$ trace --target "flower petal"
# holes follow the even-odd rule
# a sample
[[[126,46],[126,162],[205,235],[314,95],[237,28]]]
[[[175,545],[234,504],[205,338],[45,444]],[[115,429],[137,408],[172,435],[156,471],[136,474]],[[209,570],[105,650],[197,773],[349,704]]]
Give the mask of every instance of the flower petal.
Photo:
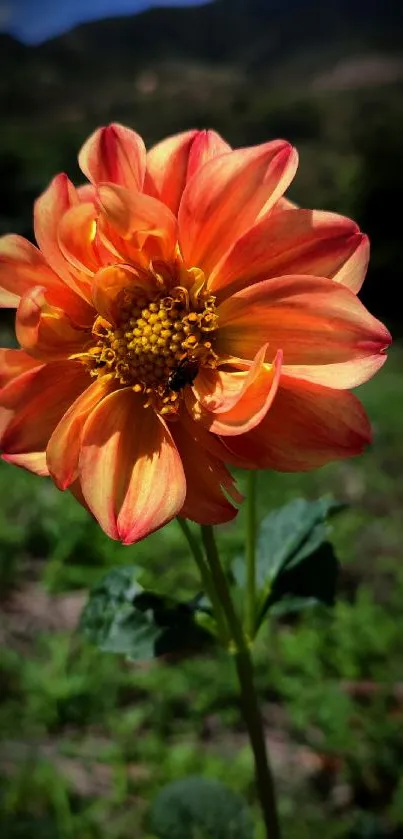
[[[237,437],[225,438],[225,444],[232,453],[247,459],[257,468],[289,472],[313,469],[332,461],[360,454],[371,440],[371,430],[365,411],[358,399],[352,394],[299,381],[283,376],[276,397],[270,410],[259,425],[247,434]]]
[[[231,147],[219,134],[212,130],[204,130],[198,132],[190,151],[187,174],[187,181],[208,161],[221,155],[232,151]]]
[[[137,262],[138,251],[144,248],[148,256],[148,261],[155,259],[169,260],[173,257],[177,239],[177,222],[170,209],[156,199],[140,193],[131,193],[123,187],[111,184],[101,184],[98,191],[100,201],[107,221],[118,236],[112,239],[112,243],[125,261],[130,261],[132,255]],[[107,238],[110,230],[106,230]]]
[[[261,217],[269,211],[288,186],[295,173],[297,165],[297,154],[289,144],[283,141],[276,141],[256,147],[237,150],[219,156],[205,163],[188,183],[183,195],[179,211],[179,239],[186,266],[196,265],[208,273],[212,270],[236,239],[242,236]]]
[[[46,455],[49,472],[59,489],[64,490],[77,478],[83,428],[92,411],[106,395],[116,388],[116,383],[107,376],[94,380],[77,398],[62,417],[52,434],[48,443]]]
[[[167,138],[153,147],[147,154],[147,169],[145,181],[145,192],[163,202],[176,216],[181,198],[187,179],[189,154],[194,140],[198,134],[198,130],[191,130]]]
[[[19,454],[7,454],[2,455],[2,459],[6,462],[24,469],[40,476],[45,477],[49,476],[49,473],[46,461],[46,454],[45,450],[40,452],[34,452]]]
[[[371,316],[355,295],[341,284],[322,278],[292,276],[265,281],[245,289],[224,302],[218,309],[220,325],[216,341],[216,350],[219,354],[251,359],[265,342],[269,344],[268,358],[272,358],[280,347],[284,353],[284,373],[336,388],[349,388],[367,379],[384,361],[384,351],[390,343],[390,333],[381,323]]]
[[[49,304],[46,298],[45,289],[37,286],[23,296],[18,307],[16,318],[16,336],[22,348],[36,358],[45,361],[55,361],[83,351],[91,338],[91,332],[87,329],[76,327],[71,321],[63,310]]]
[[[360,290],[366,275],[370,253],[370,244],[367,236],[363,236],[358,248],[353,252],[348,260],[340,268],[332,278],[348,287],[352,291],[357,294]]]
[[[269,215],[256,225],[237,241],[213,272],[209,279],[209,289],[215,294],[220,291],[219,299],[224,299],[245,287],[274,277],[297,274],[334,278],[361,249],[364,238],[356,224],[348,219],[332,213],[296,209]]]
[[[231,151],[231,147],[214,131],[203,131],[191,130],[167,138],[152,148],[147,155],[147,170],[145,182],[145,192],[157,198],[169,207],[175,215],[177,214],[184,189],[188,180],[207,161],[227,151]]]
[[[122,265],[112,265],[102,269],[94,276],[92,286],[93,304],[98,313],[111,323],[117,325],[121,317],[121,313],[120,308],[123,294],[126,289],[132,289],[137,288],[147,293],[150,287],[150,281],[149,276],[138,271],[130,266],[121,264]]]
[[[180,512],[181,516],[201,524],[217,524],[230,521],[236,516],[238,511],[233,502],[238,503],[242,502],[242,497],[237,490],[233,479],[222,461],[211,452],[211,443],[215,438],[217,449],[220,442],[199,424],[186,417],[184,412],[183,420],[172,424],[172,434],[181,456],[186,478],[186,499]],[[222,446],[224,454],[226,449]]]
[[[91,276],[97,271],[101,263],[95,240],[96,236],[96,222],[98,214],[93,203],[87,202],[69,208],[61,218],[58,228],[58,243],[61,251],[70,264],[80,271]]]
[[[119,539],[125,544],[136,542],[162,526],[178,514],[184,502],[186,487],[182,464],[171,435],[165,423],[152,409],[143,407],[143,399],[127,388],[110,394],[92,412],[84,428],[79,466],[81,486],[86,502],[106,533],[112,538]]]
[[[0,392],[0,424],[2,431],[1,448],[5,455],[43,452],[54,429],[70,405],[91,381],[83,366],[77,362],[64,361],[43,365],[27,371],[6,385]]]
[[[87,140],[81,148],[78,158],[80,167],[85,176],[95,185],[105,181],[121,185],[133,191],[142,190],[144,179],[146,163],[146,150],[142,139],[136,132],[116,123],[96,130]]]
[[[53,180],[45,192],[37,199],[34,209],[34,226],[36,239],[41,250],[50,266],[63,281],[81,297],[88,300],[89,294],[89,280],[87,276],[75,268],[66,258],[60,248],[58,233],[60,221],[64,215],[70,208],[79,204],[79,197],[74,186],[65,174],[59,174]]]
[[[21,350],[14,349],[0,348],[0,388],[4,387],[8,382],[13,380],[23,373],[39,365],[38,361]]]
[[[17,307],[21,296],[30,288],[40,282],[45,288],[60,289],[64,288],[59,278],[49,266],[40,251],[26,239],[17,235],[7,235],[0,238],[0,308]]]

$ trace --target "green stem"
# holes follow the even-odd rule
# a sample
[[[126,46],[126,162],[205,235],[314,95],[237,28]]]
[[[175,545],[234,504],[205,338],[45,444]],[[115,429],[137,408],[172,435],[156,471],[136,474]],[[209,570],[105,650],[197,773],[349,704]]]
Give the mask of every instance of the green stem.
[[[211,575],[199,542],[194,535],[186,520],[178,516],[177,521],[188,543],[194,558],[200,574],[204,590],[212,605],[214,614],[217,624],[218,633],[221,641],[224,647],[228,647],[230,638],[223,609],[215,587],[212,581]]]
[[[246,599],[246,610],[245,621],[246,633],[252,641],[255,635],[256,611],[256,488],[257,478],[255,470],[248,473],[248,483],[246,503],[246,558],[247,576]]]
[[[274,781],[267,753],[263,722],[261,717],[254,679],[253,665],[247,640],[244,634],[233,604],[227,580],[220,561],[212,526],[201,526],[202,537],[212,581],[224,611],[235,651],[234,655],[241,694],[243,712],[254,757],[255,765],[256,783],[264,820],[267,839],[281,839],[280,827],[278,817]]]

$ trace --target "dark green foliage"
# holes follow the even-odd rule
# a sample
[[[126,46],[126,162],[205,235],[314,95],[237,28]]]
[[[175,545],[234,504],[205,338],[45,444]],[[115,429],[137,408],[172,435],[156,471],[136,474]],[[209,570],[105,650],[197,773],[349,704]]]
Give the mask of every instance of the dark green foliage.
[[[123,654],[133,661],[143,661],[164,655],[171,655],[201,650],[212,638],[196,622],[197,614],[200,610],[196,601],[189,603],[179,603],[167,598],[147,591],[138,583],[139,569],[132,566],[112,570],[102,581],[93,588],[82,614],[80,625],[84,635],[104,652]]]
[[[249,811],[243,799],[221,783],[198,777],[190,777],[177,781],[164,788],[157,797],[152,806],[150,821],[152,830],[159,839],[254,839],[254,829]]]

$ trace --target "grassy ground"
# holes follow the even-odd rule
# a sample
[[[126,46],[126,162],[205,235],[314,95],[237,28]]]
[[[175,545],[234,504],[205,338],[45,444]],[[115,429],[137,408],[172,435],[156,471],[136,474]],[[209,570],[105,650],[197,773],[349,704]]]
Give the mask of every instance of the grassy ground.
[[[60,494],[47,482],[1,463],[0,470],[0,573],[3,593],[2,702],[0,708],[1,835],[10,839],[36,836],[40,839],[134,839],[148,837],[147,813],[151,799],[165,782],[195,773],[220,779],[245,795],[255,811],[257,839],[263,836],[251,782],[252,764],[239,712],[232,664],[220,656],[138,668],[90,648],[73,634],[86,589],[113,565],[139,562],[172,593],[194,593],[198,581],[175,523],[136,547],[124,548],[108,540],[68,494]],[[329,491],[352,505],[336,522],[333,536],[343,565],[338,606],[329,614],[309,613],[297,621],[276,623],[261,639],[256,654],[258,682],[281,800],[286,839],[310,839],[320,833],[323,839],[401,837],[403,829],[403,787],[400,775],[403,747],[402,630],[403,566],[399,566],[403,536],[403,448],[401,442],[401,407],[403,403],[402,350],[397,348],[381,375],[360,390],[375,426],[375,444],[364,457],[307,475],[287,476],[267,473],[260,475],[260,513],[302,493],[314,497]],[[227,558],[242,546],[242,512],[234,526],[222,528],[219,539]]]

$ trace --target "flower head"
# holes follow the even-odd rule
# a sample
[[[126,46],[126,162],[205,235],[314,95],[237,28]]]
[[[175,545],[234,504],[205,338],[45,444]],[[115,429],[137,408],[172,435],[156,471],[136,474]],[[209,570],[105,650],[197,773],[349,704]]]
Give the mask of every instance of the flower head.
[[[234,518],[240,498],[227,465],[293,471],[308,469],[361,452],[371,436],[365,412],[349,389],[370,378],[383,364],[390,337],[385,327],[368,313],[357,297],[368,263],[368,240],[351,220],[334,214],[295,208],[283,196],[297,169],[297,153],[287,142],[279,141],[234,151],[215,132],[190,131],[165,140],[147,152],[139,135],[117,124],[95,131],[80,151],[79,164],[89,183],[76,189],[65,175],[58,175],[35,205],[35,233],[39,249],[17,235],[0,239],[0,305],[17,307],[16,332],[21,350],[0,350],[0,443],[4,459],[43,475],[50,474],[60,490],[69,488],[95,516],[107,534],[128,544],[143,538],[179,513],[197,522],[214,524]]]

